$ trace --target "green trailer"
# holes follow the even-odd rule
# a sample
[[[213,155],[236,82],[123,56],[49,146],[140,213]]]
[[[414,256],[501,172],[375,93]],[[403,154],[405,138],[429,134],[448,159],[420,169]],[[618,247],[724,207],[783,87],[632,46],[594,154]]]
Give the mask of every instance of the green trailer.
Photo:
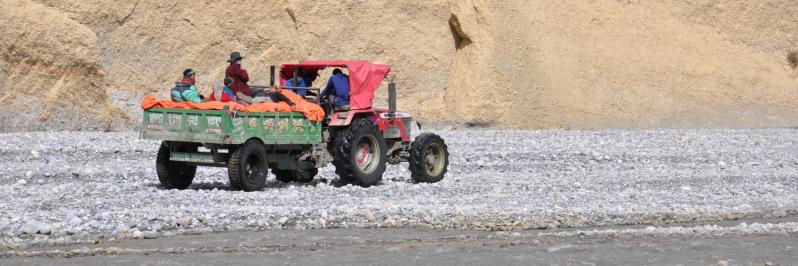
[[[227,167],[231,182],[234,188],[248,191],[257,190],[262,186],[269,169],[283,182],[310,182],[318,172],[318,168],[331,161],[323,139],[322,123],[310,121],[299,112],[267,112],[257,113],[235,112],[228,109],[220,110],[206,110],[154,108],[144,111],[141,138],[163,140],[156,159],[156,167],[160,181],[167,188],[186,189],[192,182],[198,166]]]
[[[322,142],[321,122],[313,122],[305,118],[302,113],[294,112],[283,112],[241,113],[228,110],[203,110],[154,108],[144,111],[142,138],[153,139],[226,145],[244,144],[248,139],[257,138],[265,145],[288,144],[316,144]]]

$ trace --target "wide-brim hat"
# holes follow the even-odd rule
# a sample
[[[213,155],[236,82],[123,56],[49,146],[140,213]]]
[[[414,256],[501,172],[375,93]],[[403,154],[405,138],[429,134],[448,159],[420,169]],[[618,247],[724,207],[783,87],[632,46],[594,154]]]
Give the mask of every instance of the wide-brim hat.
[[[232,52],[230,55],[230,60],[229,58],[228,62],[234,62],[240,59],[243,59],[239,52]]]

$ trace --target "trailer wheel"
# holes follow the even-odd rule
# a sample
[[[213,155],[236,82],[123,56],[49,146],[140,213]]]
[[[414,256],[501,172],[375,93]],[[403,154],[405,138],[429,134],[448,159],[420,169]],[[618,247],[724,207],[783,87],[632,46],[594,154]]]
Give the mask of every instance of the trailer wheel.
[[[228,162],[228,175],[232,188],[236,190],[243,190],[248,192],[261,190],[265,185],[266,178],[268,174],[268,166],[266,153],[262,144],[256,140],[249,140],[233,152]]]
[[[187,164],[183,162],[170,161],[170,148],[167,144],[167,142],[162,142],[156,157],[156,170],[160,183],[167,189],[178,189],[182,190],[188,188],[192,182],[196,174],[196,166]],[[180,147],[179,150],[187,152],[192,152],[189,148]]]
[[[413,180],[420,183],[434,183],[442,180],[447,170],[449,161],[448,158],[449,154],[448,149],[443,139],[438,135],[429,133],[425,133],[418,136],[412,144],[410,153],[409,166]]]
[[[334,143],[333,154],[333,163],[336,168],[336,172],[342,181],[352,183],[364,187],[368,187],[376,184],[381,180],[386,167],[386,160],[387,145],[385,140],[376,125],[369,120],[360,118],[356,120],[347,128],[338,133]]]
[[[308,183],[312,181],[318,173],[318,169],[314,168],[309,169],[295,170],[284,170],[274,169],[273,172],[279,181],[284,182],[289,182]]]

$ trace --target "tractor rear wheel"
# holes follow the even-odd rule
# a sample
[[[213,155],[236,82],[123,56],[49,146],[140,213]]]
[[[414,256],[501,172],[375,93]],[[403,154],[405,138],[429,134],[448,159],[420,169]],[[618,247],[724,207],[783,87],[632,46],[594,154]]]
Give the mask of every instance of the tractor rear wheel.
[[[290,182],[307,183],[311,182],[318,173],[318,169],[314,168],[309,169],[295,170],[286,170],[274,169],[273,172],[279,181],[284,182]]]
[[[414,141],[411,146],[409,165],[413,180],[420,183],[434,183],[442,180],[447,170],[449,161],[448,159],[449,155],[447,146],[442,138],[435,134],[425,133],[418,136]]]
[[[170,161],[171,150],[168,142],[162,142],[156,157],[156,170],[160,183],[167,189],[178,189],[182,190],[188,188],[192,182],[196,174],[197,167],[183,162]],[[178,150],[185,152],[191,152],[196,151],[196,147],[192,148],[188,147],[179,147]]]
[[[266,178],[268,174],[268,167],[266,151],[261,143],[256,140],[249,140],[244,144],[233,152],[228,162],[228,175],[232,188],[238,190],[243,190],[248,192],[261,190],[265,185]]]
[[[381,179],[386,168],[387,154],[387,144],[381,133],[375,124],[369,120],[361,118],[356,120],[347,128],[338,133],[334,143],[333,152],[333,163],[336,168],[336,172],[343,181],[364,187],[368,187],[377,184]]]

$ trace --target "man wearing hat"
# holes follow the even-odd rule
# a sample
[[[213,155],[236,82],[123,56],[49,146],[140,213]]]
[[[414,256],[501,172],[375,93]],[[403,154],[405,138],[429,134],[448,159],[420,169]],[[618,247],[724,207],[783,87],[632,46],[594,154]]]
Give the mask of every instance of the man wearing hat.
[[[228,61],[230,64],[226,70],[226,77],[232,78],[234,82],[232,88],[237,96],[241,94],[248,96],[243,98],[253,97],[254,93],[248,85],[249,77],[247,71],[241,67],[241,61],[243,58],[239,52],[232,52]]]

